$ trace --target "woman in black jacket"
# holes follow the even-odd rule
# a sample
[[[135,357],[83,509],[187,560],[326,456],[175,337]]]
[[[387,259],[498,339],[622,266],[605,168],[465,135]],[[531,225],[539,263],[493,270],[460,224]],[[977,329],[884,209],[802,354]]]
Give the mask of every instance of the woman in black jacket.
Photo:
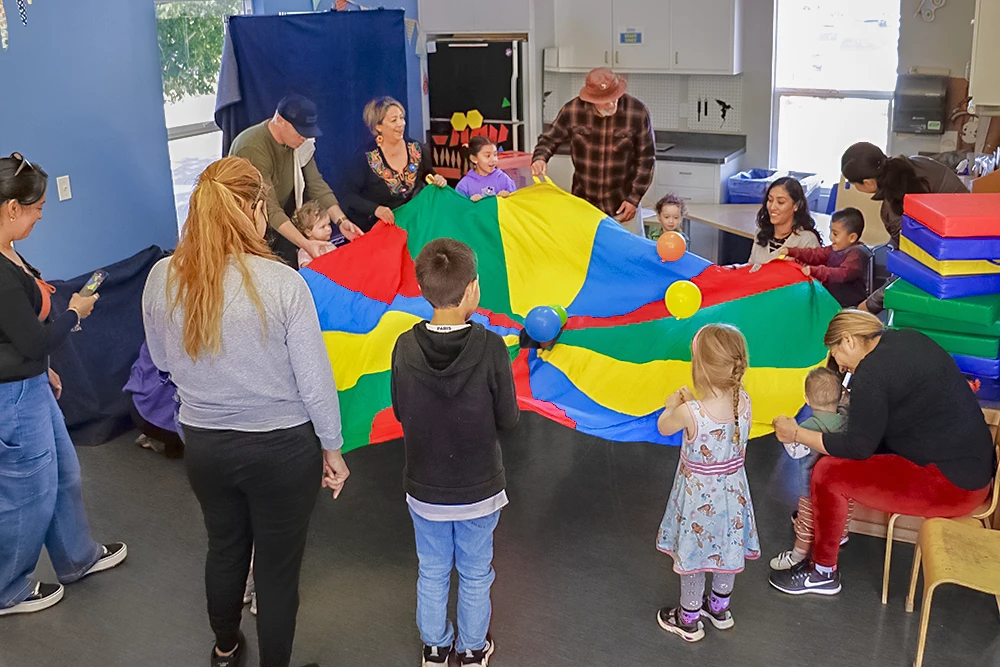
[[[55,316],[50,313],[53,288],[42,280],[39,273],[14,250],[13,243],[25,239],[42,216],[48,175],[16,153],[0,160],[0,611],[0,615],[35,612],[52,606],[64,597],[63,585],[30,581],[43,545],[46,547],[60,583],[72,583],[86,576],[116,566],[124,560],[128,552],[124,543],[101,545],[91,538],[82,497],[79,462],[57,401],[62,389],[59,377],[49,366],[48,355],[66,339],[73,327],[90,314],[98,297],[73,295],[66,311]]]
[[[370,144],[356,154],[347,176],[341,203],[347,216],[367,233],[379,220],[395,224],[393,210],[412,199],[425,185],[429,176],[432,184],[438,187],[447,187],[447,180],[434,172],[429,148],[405,137],[405,112],[401,104],[390,96],[369,101],[364,110],[364,120],[374,138]]]
[[[842,156],[842,173],[846,181],[860,192],[872,195],[872,200],[881,201],[880,216],[894,248],[899,249],[902,222],[904,197],[909,194],[940,193],[967,193],[968,189],[955,172],[942,163],[924,156],[904,157],[887,157],[879,147],[867,142],[858,142],[849,147]],[[884,288],[876,291],[857,307],[877,314],[883,309]]]
[[[843,310],[831,320],[824,341],[841,370],[853,372],[847,430],[839,433],[821,433],[800,428],[792,418],[780,417],[774,423],[777,438],[784,443],[798,442],[825,455],[814,467],[811,484],[814,530],[813,556],[789,570],[772,572],[770,580],[773,587],[790,594],[812,593],[830,595],[840,592],[840,578],[836,562],[850,499],[880,511],[923,517],[960,517],[972,513],[987,497],[996,465],[991,435],[977,400],[951,356],[929,338],[915,330],[886,331],[876,316],[857,310]]]

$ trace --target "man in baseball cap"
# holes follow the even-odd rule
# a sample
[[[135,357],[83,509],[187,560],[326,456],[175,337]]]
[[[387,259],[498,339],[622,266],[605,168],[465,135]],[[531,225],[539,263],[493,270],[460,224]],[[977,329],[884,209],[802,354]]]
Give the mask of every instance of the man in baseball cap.
[[[267,210],[270,227],[268,241],[275,253],[294,267],[298,266],[296,245],[315,258],[327,251],[330,246],[324,242],[305,238],[290,220],[297,207],[308,201],[317,201],[348,240],[364,234],[343,212],[336,197],[319,172],[313,156],[315,149],[314,139],[323,135],[318,124],[318,109],[313,101],[299,94],[285,96],[278,104],[274,116],[243,131],[233,140],[229,155],[246,158],[260,171],[268,187],[266,191]]]
[[[588,201],[623,224],[633,222],[641,199],[652,183],[655,160],[655,141],[648,110],[642,102],[626,93],[627,81],[607,68],[597,68],[588,73],[584,87],[578,96],[563,106],[550,129],[539,137],[533,156],[532,173],[536,175],[546,174],[548,161],[564,143],[570,142],[571,157],[575,170],[571,193]],[[641,230],[641,220],[631,228]]]

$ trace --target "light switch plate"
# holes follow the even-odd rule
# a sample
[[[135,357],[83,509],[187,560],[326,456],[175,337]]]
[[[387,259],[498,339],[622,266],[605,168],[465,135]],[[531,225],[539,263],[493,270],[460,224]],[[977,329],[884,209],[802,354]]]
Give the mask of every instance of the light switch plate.
[[[72,198],[72,193],[70,183],[69,175],[67,175],[57,177],[57,182],[58,196],[60,201],[64,201]]]

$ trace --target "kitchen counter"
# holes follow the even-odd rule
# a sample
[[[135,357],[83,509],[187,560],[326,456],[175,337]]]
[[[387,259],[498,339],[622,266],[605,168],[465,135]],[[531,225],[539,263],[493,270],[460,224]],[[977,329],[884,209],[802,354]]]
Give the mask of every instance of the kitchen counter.
[[[746,152],[746,136],[687,132],[665,131],[654,131],[658,148],[656,160],[724,165],[738,158]],[[570,146],[565,142],[557,151],[557,155],[570,155]],[[669,150],[660,150],[660,147],[674,144]],[[551,125],[545,124],[544,130],[548,130]]]

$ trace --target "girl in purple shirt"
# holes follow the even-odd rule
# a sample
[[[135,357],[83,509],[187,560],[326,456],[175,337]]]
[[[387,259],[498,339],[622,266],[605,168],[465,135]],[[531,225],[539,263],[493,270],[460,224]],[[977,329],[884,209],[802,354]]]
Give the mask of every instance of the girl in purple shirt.
[[[517,189],[516,185],[506,173],[497,168],[498,160],[497,144],[486,136],[481,135],[472,138],[469,145],[469,158],[473,168],[466,173],[456,187],[457,192],[469,198],[474,202],[479,201],[485,197],[497,196],[506,197]]]

